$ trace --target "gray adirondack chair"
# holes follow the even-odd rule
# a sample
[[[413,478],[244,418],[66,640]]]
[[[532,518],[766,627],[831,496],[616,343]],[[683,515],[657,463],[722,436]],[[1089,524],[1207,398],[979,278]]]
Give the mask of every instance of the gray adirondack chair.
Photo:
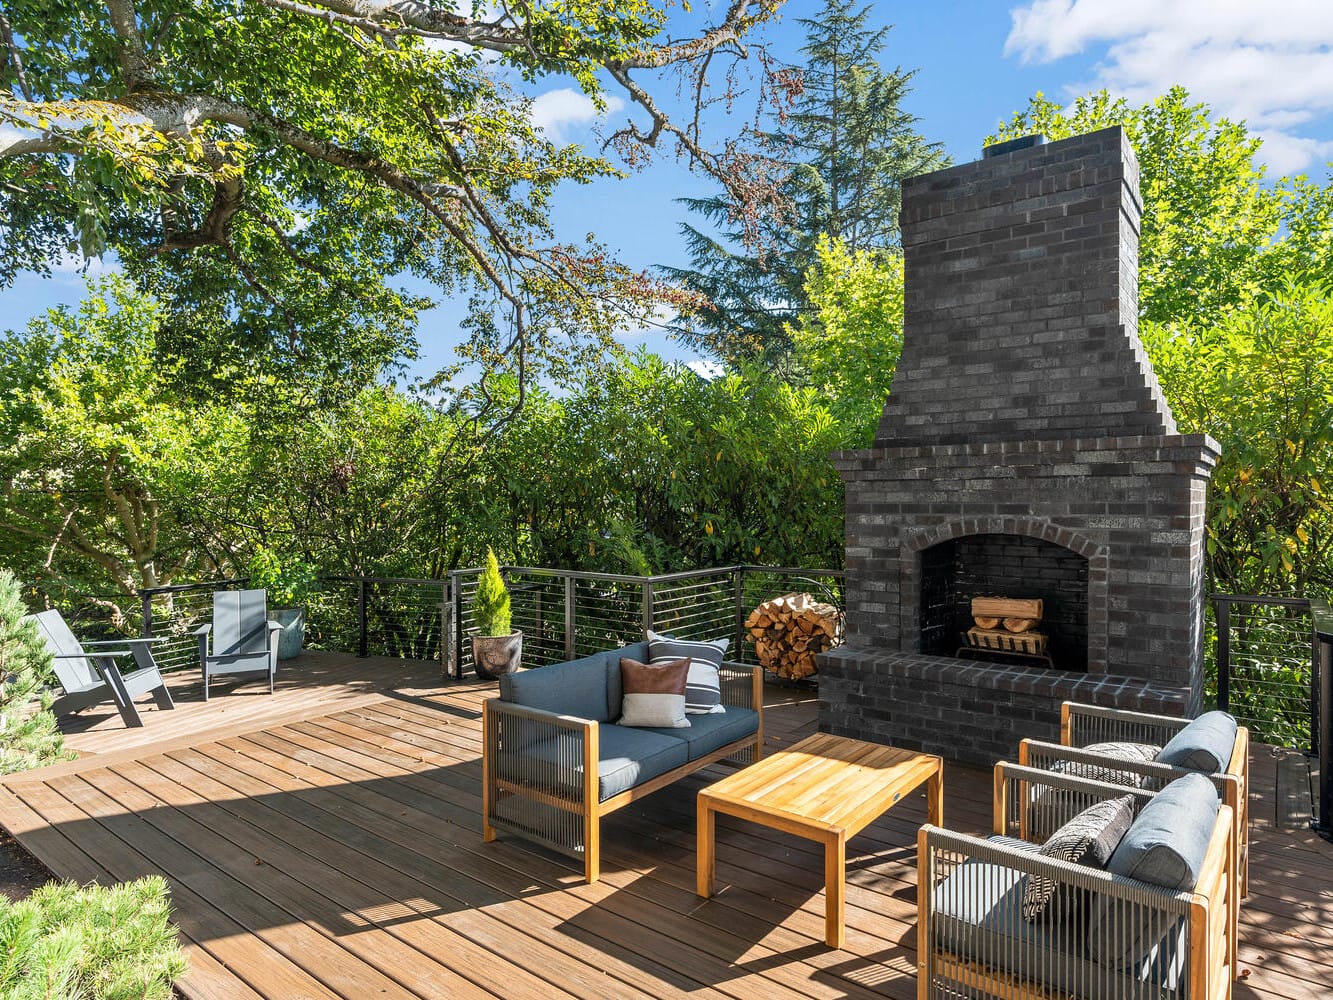
[[[272,693],[276,671],[278,643],[282,626],[267,618],[265,589],[214,592],[213,598],[214,614],[212,623],[201,626],[194,633],[198,639],[205,700],[209,698],[211,678],[218,676],[251,675],[257,678],[266,676]],[[210,632],[212,636],[212,653],[208,652]]]
[[[53,710],[60,715],[110,701],[114,703],[127,727],[141,727],[143,722],[134,704],[134,699],[151,692],[159,709],[174,709],[174,703],[152,655],[151,646],[153,639],[121,639],[80,642],[74,635],[58,610],[51,609],[28,617],[35,621],[54,657],[53,669],[64,693],[53,702]],[[135,669],[123,674],[115,661],[124,656],[133,656]]]

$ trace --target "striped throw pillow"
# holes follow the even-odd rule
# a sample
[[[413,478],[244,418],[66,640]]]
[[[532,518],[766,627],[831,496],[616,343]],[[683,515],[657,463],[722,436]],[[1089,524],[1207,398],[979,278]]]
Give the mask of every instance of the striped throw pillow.
[[[1053,834],[1041,847],[1039,855],[1103,869],[1133,821],[1133,800],[1130,795],[1097,803],[1078,814]],[[1058,888],[1057,883],[1043,876],[1031,874],[1027,877],[1022,904],[1023,917],[1030,923],[1043,917],[1051,907]]]
[[[721,702],[719,671],[729,640],[698,641],[682,640],[650,631],[646,633],[649,646],[649,661],[655,665],[686,657],[691,661],[686,691],[686,712],[690,714],[713,714],[725,712],[725,707]]]
[[[692,725],[685,715],[685,698],[686,684],[690,663],[684,658],[668,663],[649,665],[623,656],[620,661],[623,694],[622,699],[622,714],[617,723],[622,726],[656,728],[686,728]]]

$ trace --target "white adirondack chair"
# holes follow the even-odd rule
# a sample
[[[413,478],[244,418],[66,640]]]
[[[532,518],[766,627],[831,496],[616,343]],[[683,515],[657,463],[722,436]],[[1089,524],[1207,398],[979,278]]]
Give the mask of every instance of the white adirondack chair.
[[[199,627],[194,633],[198,639],[205,700],[209,698],[211,678],[221,675],[253,675],[257,678],[266,676],[272,693],[276,671],[279,636],[282,626],[267,618],[265,589],[218,591],[213,594],[214,613],[213,622]],[[208,651],[210,632],[212,636],[212,652]]]
[[[72,712],[109,701],[113,701],[127,727],[141,727],[143,723],[133,699],[151,692],[159,709],[174,709],[174,703],[151,653],[152,639],[121,639],[80,642],[74,635],[58,610],[51,609],[28,617],[34,620],[54,657],[53,669],[64,693],[52,704],[57,715]],[[136,669],[123,674],[115,661],[123,656],[133,656]]]

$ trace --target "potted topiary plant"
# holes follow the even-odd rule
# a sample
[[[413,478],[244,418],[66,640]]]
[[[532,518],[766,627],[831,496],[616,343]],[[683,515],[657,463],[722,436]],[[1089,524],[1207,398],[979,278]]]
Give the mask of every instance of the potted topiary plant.
[[[522,631],[511,631],[511,607],[510,596],[500,572],[498,561],[492,549],[488,548],[486,565],[481,575],[473,602],[473,614],[476,631],[472,638],[474,669],[479,678],[496,681],[501,675],[518,670],[522,651]]]
[[[305,604],[318,583],[315,567],[298,556],[285,557],[261,544],[256,549],[249,563],[249,586],[266,590],[269,616],[283,627],[279,637],[278,659],[289,659],[299,654],[303,645],[306,614]]]

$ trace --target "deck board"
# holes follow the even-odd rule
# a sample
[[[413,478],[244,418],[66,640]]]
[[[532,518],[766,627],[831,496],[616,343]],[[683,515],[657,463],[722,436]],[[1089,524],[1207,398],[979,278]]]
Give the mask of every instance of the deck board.
[[[493,686],[445,681],[437,664],[311,653],[286,666],[272,698],[262,686],[240,687],[204,703],[190,677],[171,678],[176,711],[147,710],[143,728],[127,731],[113,714],[78,717],[65,723],[80,760],[0,780],[0,823],[62,878],[106,882],[157,872],[167,878],[191,972],[179,986],[189,1000],[220,998],[489,997],[846,998],[915,997],[915,830],[925,819],[924,793],[914,793],[849,842],[845,949],[825,948],[820,846],[727,816],[718,817],[718,895],[704,902],[694,892],[694,798],[700,787],[729,772],[716,765],[603,819],[603,881],[588,887],[574,862],[509,836],[487,845],[480,837],[480,708]],[[1272,828],[1273,766],[1264,748],[1255,747],[1251,893],[1242,910],[1240,964],[1251,973],[1235,986],[1237,998],[1327,997],[1333,978],[1333,847],[1309,833]],[[983,833],[990,823],[988,774],[946,764],[945,819],[952,828]],[[814,701],[808,692],[769,686],[765,730],[771,749],[783,748],[816,731]]]

